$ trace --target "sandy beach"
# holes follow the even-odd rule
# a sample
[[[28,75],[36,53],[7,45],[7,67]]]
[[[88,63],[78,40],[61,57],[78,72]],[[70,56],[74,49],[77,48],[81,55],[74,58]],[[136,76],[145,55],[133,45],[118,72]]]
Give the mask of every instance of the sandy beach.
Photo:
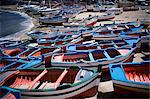
[[[112,24],[113,22],[117,23],[126,22],[130,22],[137,21],[138,18],[138,20],[141,19],[146,19],[150,17],[150,14],[148,14],[143,10],[141,9],[137,11],[131,11],[123,12],[122,14],[118,15],[116,15],[114,19],[109,21],[104,21],[98,22],[93,26],[99,26],[101,23],[101,25],[106,24]],[[13,37],[11,34],[11,40],[12,39],[17,37],[17,40],[28,39],[30,39],[30,37],[29,37],[25,34],[29,31],[34,30],[36,31],[37,30],[41,31],[39,30],[46,31],[52,31],[47,27],[38,27],[40,26],[38,21],[38,17],[40,16],[34,15],[29,14],[29,16],[33,17],[31,19],[33,24],[34,25],[30,27],[33,27],[26,30],[22,31],[19,33],[13,34]],[[100,15],[98,16],[103,15],[107,13],[93,12],[84,12],[79,14],[75,17],[77,18],[81,18],[80,19],[86,18],[90,15],[94,16],[96,15]],[[18,11],[16,6],[14,5],[10,5],[12,6],[1,6],[1,9],[8,10]],[[6,36],[5,39],[7,39],[9,36]],[[23,11],[22,13],[24,13]]]

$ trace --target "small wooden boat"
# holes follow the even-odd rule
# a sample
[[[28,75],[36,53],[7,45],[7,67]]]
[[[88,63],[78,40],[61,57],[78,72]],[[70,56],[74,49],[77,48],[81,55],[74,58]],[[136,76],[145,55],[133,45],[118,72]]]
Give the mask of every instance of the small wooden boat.
[[[56,47],[43,47],[45,46],[38,48],[31,48],[27,49],[15,56],[17,58],[27,59],[25,58],[29,59],[41,59],[47,55],[50,55],[57,52],[61,52],[61,49]]]
[[[122,24],[109,27],[108,28],[107,26],[108,30],[112,30],[115,34],[118,34],[122,32],[128,33],[132,32],[136,32],[142,29],[144,27],[140,25],[136,26],[133,22],[133,24]]]
[[[97,18],[93,17],[89,18],[88,19],[83,21],[84,22],[84,26],[90,27],[95,25],[97,22]]]
[[[10,40],[3,40],[5,41],[0,41],[0,47],[3,48],[8,48],[17,47],[24,46],[30,43],[30,40],[22,40],[18,41]]]
[[[11,70],[12,69],[16,70],[25,69],[33,67],[37,67],[41,64],[41,60],[38,59],[34,60],[25,60],[19,59],[8,57],[1,57],[0,60],[0,72],[7,70]]]
[[[122,13],[123,13],[123,8],[111,8],[106,11],[108,14],[113,14],[118,15]]]
[[[150,59],[150,49],[149,38],[148,41],[147,40],[146,42],[144,37],[144,41],[142,41],[138,42],[137,46],[133,51],[133,52],[128,58],[123,61],[124,63],[129,62],[140,62],[149,61]]]
[[[66,23],[68,19],[66,18],[64,18],[56,16],[51,18],[47,17],[43,17],[39,18],[39,22],[42,24],[52,25],[56,26],[54,25],[62,25],[65,21]]]
[[[3,54],[10,56],[15,56],[19,54],[20,53],[26,49],[24,48],[5,48],[0,50],[4,53]]]
[[[26,34],[31,37],[33,39],[37,39],[47,35],[49,34],[51,34],[43,31],[31,31]]]
[[[86,66],[90,67],[97,66],[101,64],[102,65],[108,65],[108,64],[120,62],[127,58],[132,52],[134,50],[131,48],[108,48],[110,49],[97,50],[89,51],[77,52],[61,53],[53,54],[51,60],[52,67],[53,66],[73,66],[71,65],[76,66]]]
[[[150,37],[150,33],[148,32],[137,32],[125,33],[123,32],[119,35],[123,38],[127,38],[131,37],[134,38],[132,37],[139,38],[149,38]]]
[[[98,22],[101,21],[110,20],[115,18],[115,15],[113,14],[106,14],[108,15],[97,16],[97,20]]]
[[[92,39],[97,40],[113,40],[120,39],[120,37],[112,31],[110,30],[99,30],[101,31],[97,31],[93,33],[93,35]]]
[[[95,42],[83,44],[74,44],[68,45],[66,49],[68,53],[69,52],[80,52],[90,50],[90,51],[93,50],[103,49],[112,48],[130,48],[134,46],[134,45],[140,41],[140,39],[132,38],[127,38],[129,39],[125,39],[111,40],[96,41]]]
[[[135,11],[139,10],[139,7],[123,7],[123,11]]]
[[[149,66],[150,62],[148,61],[149,62],[133,63],[119,64],[109,65],[109,67],[113,83],[114,87],[114,91],[117,93],[124,94],[129,94],[133,95],[134,94],[138,95],[142,95],[144,94],[148,96],[149,96],[150,84],[150,79]]]
[[[88,17],[84,19],[80,20],[77,21],[76,19],[75,23],[73,20],[70,22],[63,24],[66,26],[76,26],[80,27],[78,26],[90,27],[95,25],[97,21],[97,17],[95,16],[91,17]]]
[[[119,39],[121,35],[121,37],[128,35],[132,35],[132,33],[134,37],[134,34],[138,34],[140,33],[135,33],[138,31],[142,29],[143,27],[144,26],[140,26],[136,27],[133,23],[133,26],[132,24],[120,25],[122,24],[115,26],[108,26],[104,28],[97,30],[93,33],[93,38],[91,39],[100,40],[112,40]]]
[[[41,97],[39,98],[45,99],[50,98],[48,99],[72,98],[83,98],[95,96],[98,91],[98,81],[97,76],[98,78],[98,73],[96,70],[92,70],[75,68],[65,69],[67,68],[62,68],[58,67],[60,68],[41,69],[30,69],[14,71],[9,71],[1,73],[0,78],[1,78],[0,82],[0,86],[4,86],[7,88],[15,89],[16,90],[20,92],[21,98],[35,99]]]
[[[44,14],[56,13],[57,12],[58,13],[60,9],[58,8],[47,8],[43,9],[39,9],[39,11],[37,12]]]
[[[31,5],[29,4],[27,5],[22,5],[20,8],[28,12],[34,11],[33,10],[34,8],[38,8],[40,6],[35,5]]]
[[[66,43],[64,42],[68,42],[68,43],[72,40],[77,38],[80,37],[80,34],[75,35],[74,33],[74,35],[68,34],[69,35],[65,35],[61,34],[63,35],[60,34],[60,35],[52,37],[45,37],[38,39],[37,38],[37,43],[40,45],[50,46],[54,45],[52,46],[56,45],[57,46],[62,44],[62,45]]]

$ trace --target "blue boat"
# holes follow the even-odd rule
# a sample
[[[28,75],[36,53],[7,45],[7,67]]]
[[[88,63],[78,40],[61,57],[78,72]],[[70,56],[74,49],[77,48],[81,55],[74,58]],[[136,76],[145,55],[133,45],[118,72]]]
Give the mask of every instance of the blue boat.
[[[150,78],[149,74],[150,75],[149,71],[150,65],[149,66],[150,62],[150,61],[144,62],[132,63],[116,64],[111,64],[109,65],[110,73],[112,78],[114,89],[115,92],[121,94],[127,94],[125,95],[129,94],[132,95],[134,94],[139,95],[143,95],[143,94],[147,96],[149,96],[150,84]]]
[[[49,34],[51,34],[43,31],[31,31],[26,34],[31,37],[33,39],[37,39],[47,35]]]
[[[48,56],[54,54],[52,53],[61,52],[61,49],[57,47],[47,46],[43,46],[41,47],[34,47],[36,48],[32,47],[34,48],[19,49],[20,48],[12,49],[7,49],[8,50],[11,50],[11,52],[9,51],[10,52],[7,51],[7,53],[4,53],[2,52],[5,56],[6,55],[11,58],[22,59],[28,60],[29,59],[41,59],[42,61],[42,57],[43,58],[48,55]],[[5,52],[6,52],[6,49],[5,50],[4,48]]]
[[[66,49],[67,52],[80,52],[90,50],[90,51],[93,50],[103,49],[112,48],[130,48],[135,47],[135,46],[140,40],[141,39],[131,38],[127,38],[125,39],[111,40],[96,41],[91,43],[81,44],[76,44],[68,45]]]
[[[16,59],[18,58],[14,59],[16,58],[4,57],[0,57],[0,72],[2,72],[8,70],[15,69],[13,70],[18,70],[25,69],[33,67],[37,67],[41,64],[42,64],[41,60],[38,59],[34,60],[30,60]]]
[[[116,63],[121,62],[125,59],[130,56],[134,48],[107,48],[109,49],[104,49],[88,51],[76,52],[60,53],[54,54],[52,55],[51,62],[52,66],[84,66],[91,67],[95,66],[102,65],[104,66],[112,63]]]
[[[37,42],[39,45],[50,46],[54,46],[55,45],[56,46],[61,45],[65,45],[65,43],[67,43],[68,41],[68,43],[74,39],[78,38],[79,36],[80,38],[80,34],[76,34],[72,35],[70,34],[66,35],[60,34],[60,35],[52,37],[45,37],[38,39],[37,38]]]
[[[0,40],[0,47],[3,48],[12,48],[21,47],[26,45],[30,43],[30,40],[21,40],[17,41],[13,40]]]
[[[123,38],[130,38],[128,37],[137,38],[149,38],[150,36],[150,32],[135,32],[127,33],[124,32],[120,33],[120,36]]]
[[[137,26],[137,27],[133,24],[134,25],[126,24],[120,24],[118,25],[113,25],[107,26],[98,30],[96,30],[96,31],[92,33],[93,37],[92,39],[99,40],[112,40],[119,39],[120,35],[122,38],[123,33],[125,35],[131,35],[135,33],[143,28],[143,26]],[[138,33],[137,34],[138,36]]]

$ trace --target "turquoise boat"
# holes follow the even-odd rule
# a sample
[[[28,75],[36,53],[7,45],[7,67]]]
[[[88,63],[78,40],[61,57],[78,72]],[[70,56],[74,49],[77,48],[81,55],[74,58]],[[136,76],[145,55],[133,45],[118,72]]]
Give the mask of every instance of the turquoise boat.
[[[16,58],[4,57],[0,57],[0,72],[4,72],[3,71],[14,69],[12,70],[18,70],[25,69],[33,67],[37,67],[41,64],[42,64],[41,60],[38,59],[34,60],[25,60]]]
[[[138,95],[142,95],[149,96],[150,84],[150,78],[149,67],[150,61],[147,61],[143,62],[128,63],[118,64],[111,64],[109,65],[110,73],[112,78],[114,89],[115,92],[121,94],[125,94],[128,95],[126,94],[134,95],[132,94]]]

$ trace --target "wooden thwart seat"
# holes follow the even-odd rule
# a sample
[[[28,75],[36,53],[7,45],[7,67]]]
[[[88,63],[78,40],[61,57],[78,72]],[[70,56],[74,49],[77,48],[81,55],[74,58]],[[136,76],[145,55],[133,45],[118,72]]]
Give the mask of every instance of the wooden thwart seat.
[[[49,71],[45,70],[41,73],[41,74],[36,77],[31,83],[28,89],[32,89],[36,83],[37,82]]]
[[[149,76],[143,73],[138,73],[134,71],[132,72],[126,72],[126,75],[127,79],[132,81],[139,82],[150,82],[150,78],[148,77]]]
[[[53,83],[49,82],[51,83],[46,83],[45,87],[42,88],[44,89],[48,89],[52,88],[56,89],[60,84],[60,83],[67,73],[69,71],[65,69],[63,72],[56,81],[56,82]]]
[[[31,90],[32,89],[37,89],[35,88],[40,89],[48,89],[52,88],[56,89],[58,87],[65,76],[67,74],[68,70],[65,69],[62,73],[54,83],[50,82],[48,84],[48,81],[42,82],[42,85],[41,83],[40,85],[41,82],[39,80],[49,71],[45,70],[41,73],[32,81],[31,82],[31,77],[26,77],[28,76],[22,77],[24,76],[18,77],[16,78],[15,82],[11,85],[9,86],[12,88],[27,89]]]

